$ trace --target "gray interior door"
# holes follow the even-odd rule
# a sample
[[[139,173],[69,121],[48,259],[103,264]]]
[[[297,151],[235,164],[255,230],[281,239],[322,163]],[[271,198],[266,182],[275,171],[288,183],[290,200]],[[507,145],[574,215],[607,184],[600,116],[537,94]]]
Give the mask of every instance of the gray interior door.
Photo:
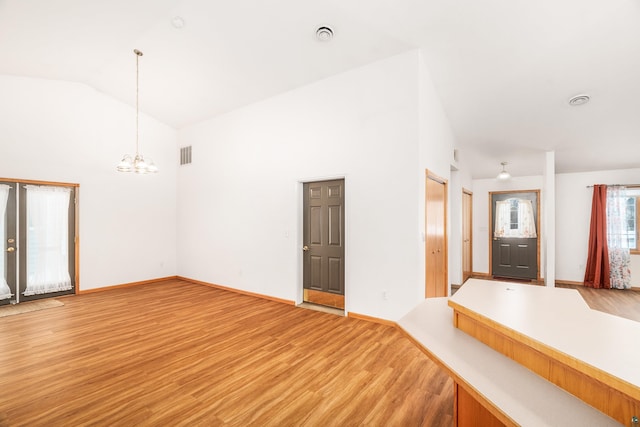
[[[304,230],[303,235],[304,247],[303,276],[304,300],[340,308],[344,308],[344,228],[345,224],[344,211],[344,180],[331,180],[304,184],[303,226]]]
[[[499,277],[536,280],[538,275],[538,191],[529,192],[499,193],[491,193],[492,215],[492,228],[491,232],[492,244],[492,276]]]
[[[3,266],[2,270],[4,279],[0,293],[0,305],[8,304],[16,299],[16,294],[17,279],[16,270],[16,258],[17,254],[16,245],[17,232],[16,227],[16,183],[0,181],[0,185],[7,189],[6,196],[6,202],[4,198],[0,199],[5,205],[0,207],[0,212],[5,213],[1,219],[0,224],[2,228],[2,245],[0,245],[2,252],[2,260]],[[4,286],[5,282],[8,287],[8,292]]]

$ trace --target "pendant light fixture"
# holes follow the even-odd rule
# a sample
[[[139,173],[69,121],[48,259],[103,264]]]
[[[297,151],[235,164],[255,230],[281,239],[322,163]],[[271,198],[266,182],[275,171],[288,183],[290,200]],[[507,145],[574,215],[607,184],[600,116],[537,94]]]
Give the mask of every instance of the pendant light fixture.
[[[138,66],[139,58],[144,54],[140,51],[134,48],[134,52],[136,56],[136,140],[136,146],[135,157],[126,153],[116,168],[118,172],[134,172],[138,174],[155,173],[159,170],[150,158],[146,163],[143,156],[139,151],[139,64]]]
[[[511,178],[511,176],[510,174],[505,168],[508,163],[509,162],[501,162],[502,167],[502,171],[498,174],[497,179],[502,180],[507,180]]]

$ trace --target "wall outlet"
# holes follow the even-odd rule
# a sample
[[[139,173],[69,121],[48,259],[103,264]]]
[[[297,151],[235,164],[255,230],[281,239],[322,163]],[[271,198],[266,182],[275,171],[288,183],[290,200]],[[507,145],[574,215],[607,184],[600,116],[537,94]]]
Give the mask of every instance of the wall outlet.
[[[382,296],[383,300],[388,300],[388,293],[385,289],[382,293]]]

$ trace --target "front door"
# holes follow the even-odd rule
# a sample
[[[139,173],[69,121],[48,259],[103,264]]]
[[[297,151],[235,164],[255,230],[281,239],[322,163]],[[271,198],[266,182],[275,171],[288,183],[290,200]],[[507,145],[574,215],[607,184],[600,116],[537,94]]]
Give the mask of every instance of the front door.
[[[345,224],[344,206],[345,202],[344,187],[344,180],[330,180],[303,184],[304,199],[303,212],[303,252],[303,297],[304,301],[344,309],[345,244],[344,246]]]
[[[539,207],[539,190],[534,191],[512,192],[501,192],[491,193],[492,243],[491,247],[492,267],[492,276],[497,277],[534,280],[538,279],[538,264],[539,255],[538,251]]]

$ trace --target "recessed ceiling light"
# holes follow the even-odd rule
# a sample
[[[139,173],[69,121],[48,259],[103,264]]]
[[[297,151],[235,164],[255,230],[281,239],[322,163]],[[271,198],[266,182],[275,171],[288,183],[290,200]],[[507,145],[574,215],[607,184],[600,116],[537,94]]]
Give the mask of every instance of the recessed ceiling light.
[[[569,105],[574,106],[584,105],[590,101],[590,96],[585,94],[581,94],[573,97],[569,99]]]
[[[333,38],[334,34],[333,30],[330,27],[326,26],[320,26],[316,31],[316,37],[319,41],[323,42],[327,42],[331,40]]]
[[[177,29],[181,29],[184,28],[185,24],[185,22],[183,18],[179,16],[176,16],[171,19],[171,23],[173,27]]]

